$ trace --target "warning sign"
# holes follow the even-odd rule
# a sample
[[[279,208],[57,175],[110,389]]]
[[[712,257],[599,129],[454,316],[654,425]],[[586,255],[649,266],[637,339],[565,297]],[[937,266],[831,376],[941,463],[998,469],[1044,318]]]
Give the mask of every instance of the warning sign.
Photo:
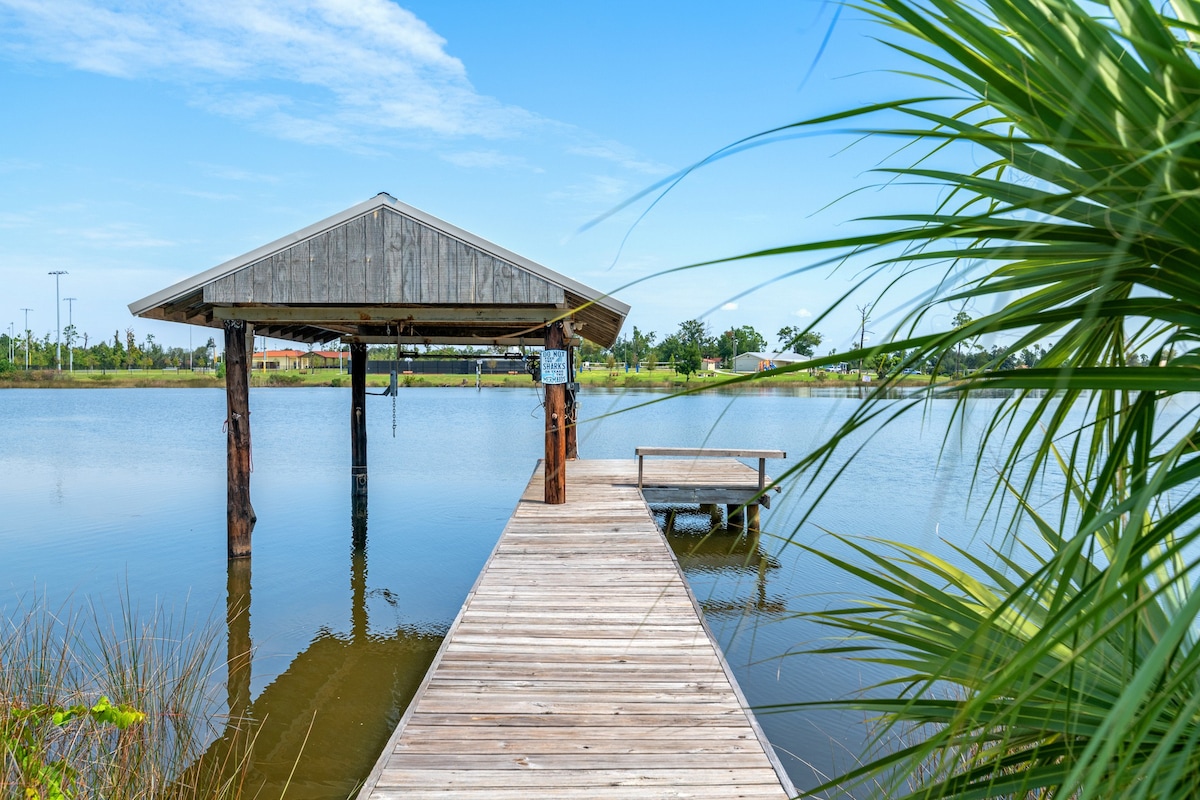
[[[567,350],[543,350],[541,357],[541,368],[542,384],[547,385],[564,384],[568,382]]]

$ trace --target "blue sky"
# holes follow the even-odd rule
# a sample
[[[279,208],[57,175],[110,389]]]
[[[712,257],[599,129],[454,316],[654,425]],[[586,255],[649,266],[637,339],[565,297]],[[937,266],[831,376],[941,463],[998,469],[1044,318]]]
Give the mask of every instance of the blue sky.
[[[342,0],[152,3],[99,0],[0,0],[0,91],[6,118],[0,129],[0,326],[23,328],[25,306],[35,336],[55,328],[53,270],[64,270],[61,296],[74,297],[73,322],[93,339],[131,326],[167,344],[187,345],[188,327],[132,318],[126,304],[383,192],[599,289],[611,292],[631,281],[691,262],[850,232],[846,222],[880,202],[870,193],[825,206],[870,178],[865,173],[895,146],[827,136],[784,142],[728,158],[688,176],[637,224],[644,200],[583,231],[588,223],[655,182],[747,134],[902,91],[884,71],[897,61],[870,36],[878,30],[851,11],[842,14],[814,68],[837,7],[821,0],[782,2],[529,2]],[[852,286],[853,269],[813,271],[732,301],[740,291],[806,263],[799,258],[709,268],[657,278],[615,293],[634,307],[626,325],[665,334],[702,313],[715,331],[750,323],[772,341],[779,327],[806,323]],[[851,305],[819,326],[831,345],[846,346],[857,324]]]

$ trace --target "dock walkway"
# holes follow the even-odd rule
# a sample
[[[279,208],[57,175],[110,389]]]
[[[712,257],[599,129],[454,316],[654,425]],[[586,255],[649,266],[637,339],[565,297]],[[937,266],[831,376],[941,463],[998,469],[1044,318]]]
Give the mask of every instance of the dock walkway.
[[[787,798],[795,793],[747,706],[637,486],[635,461],[581,461],[568,464],[567,504],[545,505],[540,464],[414,699],[359,796],[360,800],[595,798]],[[757,482],[755,470],[730,460],[730,471],[740,467]]]

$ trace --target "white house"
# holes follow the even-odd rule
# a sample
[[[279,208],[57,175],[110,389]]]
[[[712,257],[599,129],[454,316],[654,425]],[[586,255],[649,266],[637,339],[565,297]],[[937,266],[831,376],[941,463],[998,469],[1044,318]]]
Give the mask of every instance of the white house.
[[[795,363],[804,361],[810,358],[793,352],[750,352],[737,355],[734,359],[732,370],[737,373],[751,373],[784,366]]]

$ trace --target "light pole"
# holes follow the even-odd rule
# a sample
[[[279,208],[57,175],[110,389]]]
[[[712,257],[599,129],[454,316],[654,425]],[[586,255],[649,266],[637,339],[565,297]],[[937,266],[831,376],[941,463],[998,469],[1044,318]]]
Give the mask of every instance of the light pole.
[[[15,326],[15,322],[10,322],[9,337],[9,356],[8,356],[10,364],[15,360],[15,347],[14,342]]]
[[[28,313],[34,309],[28,308],[22,308],[21,310],[25,312],[25,333],[24,337],[25,341],[25,368],[27,372],[30,366],[29,351],[29,336]]]
[[[74,339],[73,318],[73,302],[79,298],[69,297],[62,300],[68,303],[69,313],[69,321],[68,328],[71,333],[71,338],[68,342],[69,358],[69,371],[73,373],[73,343]]]
[[[55,276],[56,284],[56,370],[61,372],[61,317],[60,310],[61,302],[59,298],[59,282],[62,275],[68,274],[66,270],[48,271],[49,275]]]

